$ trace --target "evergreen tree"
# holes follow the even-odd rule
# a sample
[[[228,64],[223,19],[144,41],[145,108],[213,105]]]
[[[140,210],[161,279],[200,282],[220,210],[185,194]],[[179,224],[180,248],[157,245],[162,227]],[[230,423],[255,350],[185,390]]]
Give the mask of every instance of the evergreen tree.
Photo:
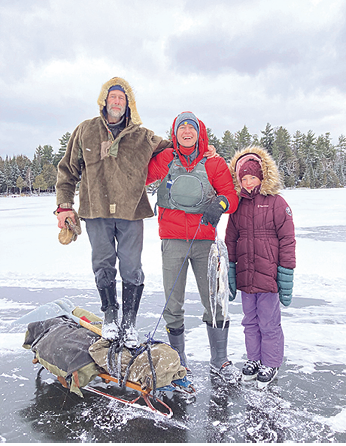
[[[308,135],[303,135],[302,143],[298,152],[298,156],[301,164],[303,173],[302,178],[300,184],[303,187],[316,188],[316,175],[320,169],[319,168],[319,161],[316,149],[316,138],[313,132],[310,129],[307,134]]]
[[[59,139],[60,142],[60,146],[58,152],[54,155],[53,164],[56,167],[65,154],[69,140],[71,136],[71,133],[67,132]]]
[[[14,156],[10,161],[11,180],[11,188],[15,189],[17,187],[16,184],[18,177],[20,174],[21,173],[17,164],[16,159]]]
[[[41,154],[38,154],[35,152],[33,161],[32,162],[31,169],[33,177],[34,180],[40,173],[41,175],[42,169],[41,158]]]
[[[220,149],[221,145],[221,144],[218,138],[213,134],[211,129],[210,128],[206,128],[207,133],[209,141],[209,145],[213,145],[218,153]]]
[[[21,178],[24,179],[26,178],[26,174],[27,170],[31,165],[32,164],[30,160],[27,156],[23,155],[20,155],[16,157],[16,162],[19,169],[20,175]],[[26,187],[28,186],[23,186]]]
[[[43,149],[41,145],[39,145],[36,149],[34,155],[34,161],[35,159],[37,163],[40,167],[42,171],[43,164],[42,160],[43,154]]]
[[[235,153],[236,149],[236,142],[232,133],[228,130],[226,130],[223,135],[222,139],[221,140],[220,148],[218,153],[228,162],[231,160]]]
[[[274,136],[274,130],[271,125],[267,123],[265,130],[261,132],[263,136],[261,137],[260,142],[261,146],[265,148],[268,152],[268,153],[272,155],[273,151],[273,146],[275,137]]]
[[[236,148],[238,151],[243,149],[249,146],[251,146],[252,139],[251,134],[250,134],[246,125],[245,124],[241,131],[236,132],[235,136],[235,140]]]
[[[42,167],[46,164],[52,164],[54,156],[53,155],[53,147],[50,145],[44,145],[43,147],[41,159],[41,163]]]
[[[335,172],[338,178],[341,186],[346,186],[346,138],[343,134],[339,138],[338,143],[336,147]]]
[[[292,151],[291,146],[291,138],[289,133],[284,127],[280,127],[274,130],[274,142],[272,148],[273,153],[273,157],[277,163],[281,178],[283,182],[286,187],[291,187],[295,185],[295,174],[297,166],[297,163]]]
[[[4,172],[4,161],[0,156],[0,192],[4,192],[6,189],[5,179]]]

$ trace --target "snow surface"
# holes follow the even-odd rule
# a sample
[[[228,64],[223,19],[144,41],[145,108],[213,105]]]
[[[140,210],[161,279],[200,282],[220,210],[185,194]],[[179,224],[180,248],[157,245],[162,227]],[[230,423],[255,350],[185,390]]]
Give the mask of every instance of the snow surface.
[[[282,323],[285,336],[285,355],[287,363],[297,364],[297,373],[314,373],[318,364],[346,364],[345,340],[346,336],[346,241],[345,237],[346,221],[346,188],[342,189],[316,190],[303,189],[285,190],[282,194],[292,208],[297,235],[297,267],[295,271],[294,297],[305,305],[282,307]],[[31,289],[74,288],[95,289],[90,257],[90,247],[83,222],[83,232],[77,241],[65,247],[57,242],[58,230],[53,212],[55,205],[55,195],[27,197],[0,197],[0,287],[21,287]],[[157,217],[145,220],[145,240],[142,260],[145,274],[145,294],[163,291],[161,275],[161,253],[157,225]],[[233,362],[243,362],[245,350],[240,299],[238,295],[234,303],[230,304],[231,323],[229,341],[229,355]],[[209,361],[209,347],[203,322],[188,332],[186,349],[189,358],[198,361]],[[23,333],[2,333],[0,340],[0,355],[22,350]],[[323,421],[339,432],[346,432],[346,411],[344,407],[336,416]],[[0,295],[0,310],[13,307],[19,304]],[[187,292],[197,293],[194,277],[190,271],[187,284]],[[223,239],[228,217],[223,216],[218,228],[219,236]],[[189,303],[197,308],[201,306],[199,300],[189,299]],[[162,310],[157,307],[157,318]],[[33,306],[26,304],[29,312]]]

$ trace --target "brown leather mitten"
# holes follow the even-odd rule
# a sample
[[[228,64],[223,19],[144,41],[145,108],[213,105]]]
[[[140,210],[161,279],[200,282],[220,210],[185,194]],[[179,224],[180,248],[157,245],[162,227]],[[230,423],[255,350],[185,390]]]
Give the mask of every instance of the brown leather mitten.
[[[58,236],[58,239],[60,243],[66,245],[72,242],[72,241],[76,241],[77,237],[81,234],[81,227],[79,218],[76,212],[74,211],[73,211],[75,216],[76,224],[74,224],[71,218],[67,217],[65,221],[67,227],[62,228]]]

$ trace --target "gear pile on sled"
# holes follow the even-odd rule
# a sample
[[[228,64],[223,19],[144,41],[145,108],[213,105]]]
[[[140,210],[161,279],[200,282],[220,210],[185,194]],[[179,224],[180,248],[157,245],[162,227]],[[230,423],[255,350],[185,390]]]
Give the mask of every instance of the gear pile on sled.
[[[165,343],[151,340],[135,349],[129,349],[101,338],[101,319],[94,314],[77,307],[69,314],[63,314],[52,318],[31,322],[28,326],[23,347],[31,350],[35,353],[34,363],[39,363],[58,378],[60,383],[71,391],[83,397],[81,388],[124,403],[160,414],[170,418],[173,414],[170,408],[156,396],[157,391],[181,391],[187,393],[195,393],[194,389],[186,376],[186,369],[181,364],[179,354],[170,346]],[[96,389],[88,385],[98,376],[107,383],[114,382],[120,387],[128,387],[139,392],[139,396],[133,400],[126,400]],[[137,404],[140,399],[144,400],[145,406]],[[59,305],[59,301],[54,302]]]

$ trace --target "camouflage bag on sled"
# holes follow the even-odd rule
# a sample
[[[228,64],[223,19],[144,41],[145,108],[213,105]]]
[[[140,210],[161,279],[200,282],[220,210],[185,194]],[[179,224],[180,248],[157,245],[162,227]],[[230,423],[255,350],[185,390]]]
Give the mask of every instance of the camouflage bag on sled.
[[[34,363],[39,363],[57,377],[62,385],[78,395],[84,397],[79,387],[83,387],[96,377],[100,372],[99,368],[88,353],[88,348],[100,338],[98,335],[82,327],[66,316],[61,316],[42,321],[29,323],[23,347],[27,349],[31,349],[35,354]],[[82,311],[84,316],[86,312]]]
[[[112,370],[109,370],[110,342],[87,329],[82,327],[66,316],[61,316],[42,321],[29,323],[23,347],[32,350],[35,354],[34,363],[39,363],[57,377],[61,384],[68,388],[73,392],[83,397],[80,387],[84,387],[97,376],[102,373],[112,374]],[[181,379],[186,376],[186,369],[181,364],[179,354],[171,346],[161,342],[155,342],[150,347],[150,360],[148,354],[148,349],[144,351],[142,343],[140,350],[134,351],[123,348],[120,357],[121,361],[120,372],[122,380],[126,374],[128,380],[138,384],[143,389],[148,387],[153,388],[154,381],[157,388],[169,385],[172,381]],[[86,310],[76,307],[73,311],[73,315],[80,318],[84,316],[91,322],[101,322],[100,318]],[[117,352],[112,358],[114,363],[119,363],[119,356]]]

